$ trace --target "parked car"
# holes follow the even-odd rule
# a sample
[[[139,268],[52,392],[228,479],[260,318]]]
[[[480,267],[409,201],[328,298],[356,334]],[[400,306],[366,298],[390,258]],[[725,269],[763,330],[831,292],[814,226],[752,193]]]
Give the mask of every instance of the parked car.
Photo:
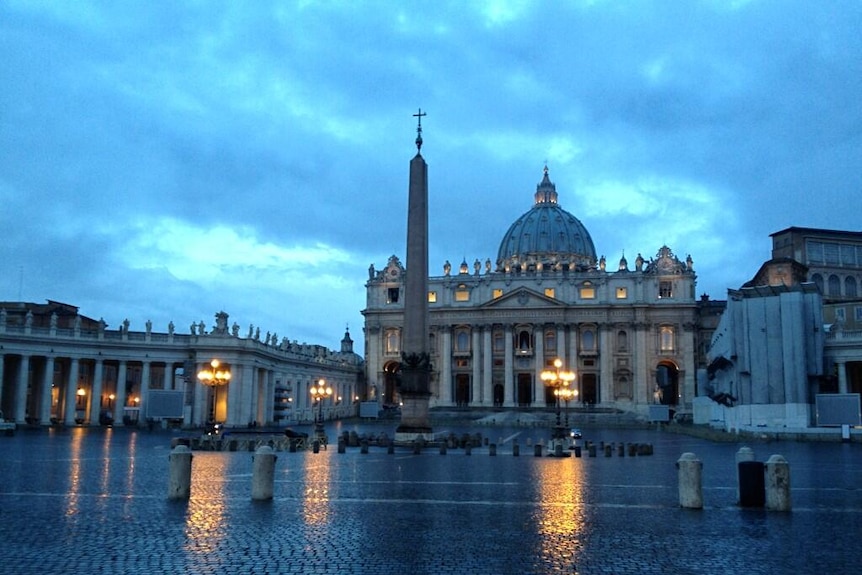
[[[572,428],[570,431],[570,437],[574,439],[578,439],[582,438],[582,433],[580,429],[576,428]]]

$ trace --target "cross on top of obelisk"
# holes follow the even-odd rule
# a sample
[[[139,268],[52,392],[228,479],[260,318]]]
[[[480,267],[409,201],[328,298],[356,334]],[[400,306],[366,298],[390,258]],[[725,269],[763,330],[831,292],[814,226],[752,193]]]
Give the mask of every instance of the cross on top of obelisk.
[[[422,111],[420,107],[417,112],[419,113],[412,115],[418,118],[417,134],[416,143],[418,151],[421,151],[421,147],[423,142],[422,138],[422,134],[421,117],[428,115]]]

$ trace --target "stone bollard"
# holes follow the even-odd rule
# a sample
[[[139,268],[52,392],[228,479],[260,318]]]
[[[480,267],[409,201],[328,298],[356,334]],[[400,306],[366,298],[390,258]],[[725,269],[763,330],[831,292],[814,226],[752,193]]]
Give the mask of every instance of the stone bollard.
[[[446,455],[447,451],[447,446],[446,442],[441,442],[439,449],[440,456],[441,455]]]
[[[542,455],[542,443],[538,442],[534,444],[534,456],[537,457],[541,457]]]
[[[471,455],[472,448],[472,444],[471,442],[467,442],[465,446],[465,455]]]
[[[369,452],[369,443],[367,439],[362,439],[360,442],[360,454],[368,454]]]
[[[604,446],[604,453],[605,457],[611,457],[612,455],[612,447],[609,443]]]
[[[575,445],[574,448],[575,457],[579,459],[582,455],[582,449],[580,445]]]
[[[316,439],[315,439],[312,444],[312,450],[315,454],[319,453],[320,449],[320,441]]]
[[[625,455],[625,446],[622,442],[617,446],[618,456],[620,457],[624,457]]]
[[[492,443],[488,446],[489,448],[489,455],[492,456],[496,456],[497,448],[497,444],[493,443]]]
[[[747,462],[751,462],[755,461],[755,455],[753,449],[744,445],[736,452],[735,459],[737,474],[737,490],[736,488],[737,504],[741,505],[742,501],[740,495],[740,487],[742,479],[740,472],[740,463]]]
[[[773,511],[791,511],[790,477],[790,467],[788,462],[783,456],[775,454],[768,459],[765,465],[765,489],[766,509]]]
[[[271,500],[273,497],[274,473],[274,469],[277,458],[272,448],[266,444],[257,449],[253,457],[252,492],[252,500]]]
[[[517,457],[518,455],[519,457],[519,445],[517,441],[516,440],[513,444],[512,448],[513,456]]]
[[[561,442],[558,441],[553,443],[554,449],[554,456],[557,457],[562,457],[563,455],[563,446]]]
[[[343,437],[339,437],[337,449],[339,454],[344,454],[346,451],[346,443]]]
[[[589,457],[596,457],[596,446],[594,443],[590,443],[588,450]]]
[[[182,445],[177,445],[171,452],[169,456],[170,465],[168,495],[168,499],[188,499],[190,495],[191,471],[192,453],[188,446]]]
[[[636,456],[637,454],[637,448],[636,444],[632,443],[628,443],[627,445],[628,453],[629,456]]]
[[[694,453],[687,452],[682,454],[676,464],[678,471],[678,484],[680,506],[684,508],[695,509],[703,509],[702,486],[702,462],[698,459]]]

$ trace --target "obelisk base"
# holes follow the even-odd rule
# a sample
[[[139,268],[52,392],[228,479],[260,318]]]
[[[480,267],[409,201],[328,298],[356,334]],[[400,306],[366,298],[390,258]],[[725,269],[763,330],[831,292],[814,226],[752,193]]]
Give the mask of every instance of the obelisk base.
[[[433,435],[429,415],[429,394],[407,394],[401,393],[402,402],[401,409],[401,423],[396,429],[396,441],[410,441],[421,438],[427,440],[433,440]]]

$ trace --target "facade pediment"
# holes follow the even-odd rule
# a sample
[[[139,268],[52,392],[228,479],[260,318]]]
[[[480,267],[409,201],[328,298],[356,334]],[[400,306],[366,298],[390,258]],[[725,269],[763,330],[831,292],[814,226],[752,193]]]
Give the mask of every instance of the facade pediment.
[[[556,307],[564,307],[565,304],[556,299],[544,295],[527,288],[521,287],[510,293],[501,296],[481,306],[482,309],[496,309],[544,308],[551,306]]]

